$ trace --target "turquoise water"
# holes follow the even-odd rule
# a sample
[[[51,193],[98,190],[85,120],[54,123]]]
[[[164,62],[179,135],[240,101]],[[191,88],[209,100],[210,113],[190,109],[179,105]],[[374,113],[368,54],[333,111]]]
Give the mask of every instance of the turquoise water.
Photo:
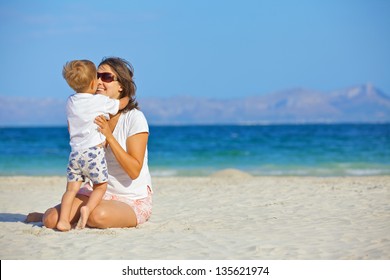
[[[339,176],[390,175],[390,124],[347,124],[343,125],[284,125],[248,126],[151,126],[149,142],[149,164],[152,175],[157,176],[187,175],[206,176],[216,171],[227,168],[236,168],[257,175],[294,175]],[[0,158],[0,175],[64,175],[69,151],[67,127],[46,127],[44,128],[0,128],[0,140],[3,145],[3,152]]]

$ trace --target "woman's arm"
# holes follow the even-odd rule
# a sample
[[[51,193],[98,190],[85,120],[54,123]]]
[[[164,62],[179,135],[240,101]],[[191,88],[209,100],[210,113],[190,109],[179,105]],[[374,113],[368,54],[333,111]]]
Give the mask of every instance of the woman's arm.
[[[131,179],[136,179],[139,175],[141,171],[143,164],[146,147],[148,139],[148,133],[144,132],[145,133],[139,133],[127,138],[126,142],[127,152],[124,150],[113,136],[107,137],[106,139],[111,148],[112,151],[118,162]]]
[[[100,127],[100,131],[106,138],[107,143],[109,144],[112,151],[118,162],[123,169],[129,176],[133,180],[138,177],[142,168],[148,139],[148,132],[139,133],[127,138],[126,143],[127,152],[122,148],[113,135],[111,130],[107,121],[104,117],[100,116],[95,119],[96,124]]]

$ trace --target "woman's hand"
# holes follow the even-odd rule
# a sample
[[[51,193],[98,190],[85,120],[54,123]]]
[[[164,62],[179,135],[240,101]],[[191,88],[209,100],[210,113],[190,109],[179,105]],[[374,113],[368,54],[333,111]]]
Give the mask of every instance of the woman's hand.
[[[95,118],[95,122],[98,126],[99,127],[99,131],[107,138],[111,137],[112,136],[112,132],[107,120],[106,119],[103,115],[101,115]]]

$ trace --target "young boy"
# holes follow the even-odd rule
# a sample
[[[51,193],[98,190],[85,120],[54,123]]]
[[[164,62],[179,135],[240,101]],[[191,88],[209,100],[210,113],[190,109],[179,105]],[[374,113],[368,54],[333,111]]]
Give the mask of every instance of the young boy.
[[[75,60],[69,62],[64,65],[62,75],[69,85],[76,93],[69,97],[67,103],[67,116],[71,150],[67,171],[67,188],[62,198],[60,215],[57,227],[59,231],[67,231],[71,229],[70,218],[70,214],[73,201],[82,183],[87,176],[93,184],[93,191],[89,198],[87,204],[80,209],[80,218],[77,224],[76,228],[80,229],[85,228],[89,215],[102,199],[107,189],[108,174],[106,165],[104,148],[105,136],[98,131],[98,127],[94,122],[95,118],[100,115],[117,114],[118,110],[122,109],[130,102],[128,97],[121,98],[120,100],[112,99],[100,94],[95,94],[98,82],[96,66],[91,61],[85,60]]]

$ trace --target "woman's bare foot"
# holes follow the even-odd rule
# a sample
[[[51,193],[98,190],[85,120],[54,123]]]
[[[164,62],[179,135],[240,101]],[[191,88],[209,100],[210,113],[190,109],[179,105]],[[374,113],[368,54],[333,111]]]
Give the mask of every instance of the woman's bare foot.
[[[45,214],[38,212],[33,212],[28,214],[25,220],[26,223],[38,222],[42,222],[43,216]]]
[[[71,224],[69,222],[63,221],[60,220],[57,224],[56,228],[61,231],[69,231],[71,228]]]
[[[90,212],[89,213],[89,208],[86,206],[84,206],[80,208],[80,219],[79,219],[77,224],[76,229],[84,229],[86,226]]]

